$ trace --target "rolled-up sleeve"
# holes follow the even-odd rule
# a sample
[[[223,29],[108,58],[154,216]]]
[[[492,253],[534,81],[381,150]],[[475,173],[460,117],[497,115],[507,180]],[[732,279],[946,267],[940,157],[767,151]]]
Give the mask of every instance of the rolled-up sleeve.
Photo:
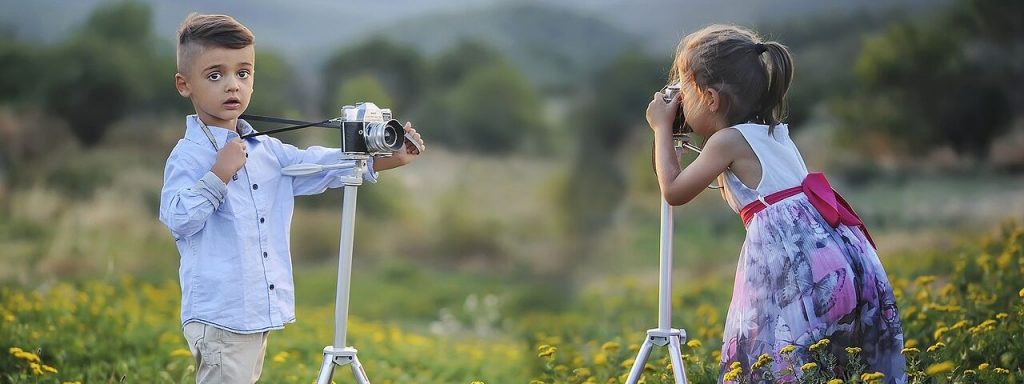
[[[201,230],[212,213],[224,202],[227,192],[227,186],[211,171],[205,170],[193,161],[183,157],[172,157],[167,162],[164,175],[164,184],[161,192],[160,219],[170,230],[176,238],[188,237],[193,235]]]
[[[346,167],[332,169],[304,176],[295,176],[292,184],[294,195],[312,195],[321,193],[330,188],[336,188],[344,186],[343,177],[352,177],[355,172],[356,160],[341,160],[342,153],[341,149],[313,146],[303,150],[289,144],[280,143],[279,159],[282,167],[303,163],[327,165],[340,164],[346,164]],[[376,183],[379,173],[373,170],[373,157],[367,161],[367,170],[363,174],[363,180],[367,182]]]

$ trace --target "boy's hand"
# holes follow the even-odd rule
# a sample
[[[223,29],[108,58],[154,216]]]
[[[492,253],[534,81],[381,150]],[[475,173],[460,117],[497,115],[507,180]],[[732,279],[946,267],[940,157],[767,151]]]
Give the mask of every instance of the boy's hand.
[[[235,138],[225,144],[224,148],[218,151],[215,163],[211,170],[215,174],[226,184],[230,181],[233,175],[245,164],[247,156],[244,142],[239,138]]]
[[[407,136],[406,141],[413,140],[419,145],[418,148],[407,141],[402,148],[394,152],[391,157],[379,158],[374,161],[374,171],[380,171],[398,167],[408,164],[415,160],[426,148],[425,144],[420,134],[415,130],[410,122],[406,122],[404,128]]]

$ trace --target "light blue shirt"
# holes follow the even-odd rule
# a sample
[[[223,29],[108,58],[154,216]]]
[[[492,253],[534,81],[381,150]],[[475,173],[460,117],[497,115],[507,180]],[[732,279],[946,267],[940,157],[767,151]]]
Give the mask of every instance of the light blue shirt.
[[[181,324],[197,321],[238,333],[254,333],[283,328],[284,324],[294,322],[294,287],[289,246],[289,235],[295,196],[319,194],[330,188],[343,187],[341,176],[351,176],[354,168],[336,169],[306,176],[287,176],[280,174],[283,167],[299,163],[335,164],[340,162],[341,150],[314,146],[303,150],[268,136],[259,136],[245,140],[248,156],[244,165],[226,185],[211,171],[217,152],[194,114],[186,117],[186,133],[171,152],[166,164],[160,204],[160,220],[171,230],[180,254]],[[239,137],[235,131],[209,126],[216,148],[223,148],[226,142]],[[237,128],[243,134],[254,132],[248,123],[240,119]],[[370,159],[364,180],[376,182]]]

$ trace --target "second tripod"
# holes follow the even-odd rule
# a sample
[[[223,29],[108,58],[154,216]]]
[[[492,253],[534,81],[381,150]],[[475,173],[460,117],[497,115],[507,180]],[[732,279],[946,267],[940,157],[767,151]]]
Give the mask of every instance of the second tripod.
[[[644,341],[633,364],[626,381],[627,384],[636,384],[639,380],[652,350],[655,346],[668,348],[671,366],[675,384],[688,384],[681,352],[681,346],[686,340],[686,330],[671,328],[671,321],[672,253],[673,217],[672,206],[662,197],[660,214],[661,218],[660,247],[659,300],[659,313],[658,328],[648,330]],[[681,156],[684,144],[688,144],[685,137],[678,137],[673,139],[677,157]]]

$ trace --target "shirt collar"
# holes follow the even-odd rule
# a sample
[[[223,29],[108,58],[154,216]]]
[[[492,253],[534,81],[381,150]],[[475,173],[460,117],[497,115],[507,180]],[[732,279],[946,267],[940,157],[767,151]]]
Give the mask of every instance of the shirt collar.
[[[190,140],[205,146],[211,144],[203,129],[197,116],[193,114],[186,117],[186,132],[185,137]],[[209,130],[213,137],[218,149],[223,148],[226,142],[232,139],[240,137],[238,133],[230,130],[211,126],[208,126]],[[257,132],[249,123],[242,119],[238,119],[237,126],[238,131],[243,135],[249,134]]]

